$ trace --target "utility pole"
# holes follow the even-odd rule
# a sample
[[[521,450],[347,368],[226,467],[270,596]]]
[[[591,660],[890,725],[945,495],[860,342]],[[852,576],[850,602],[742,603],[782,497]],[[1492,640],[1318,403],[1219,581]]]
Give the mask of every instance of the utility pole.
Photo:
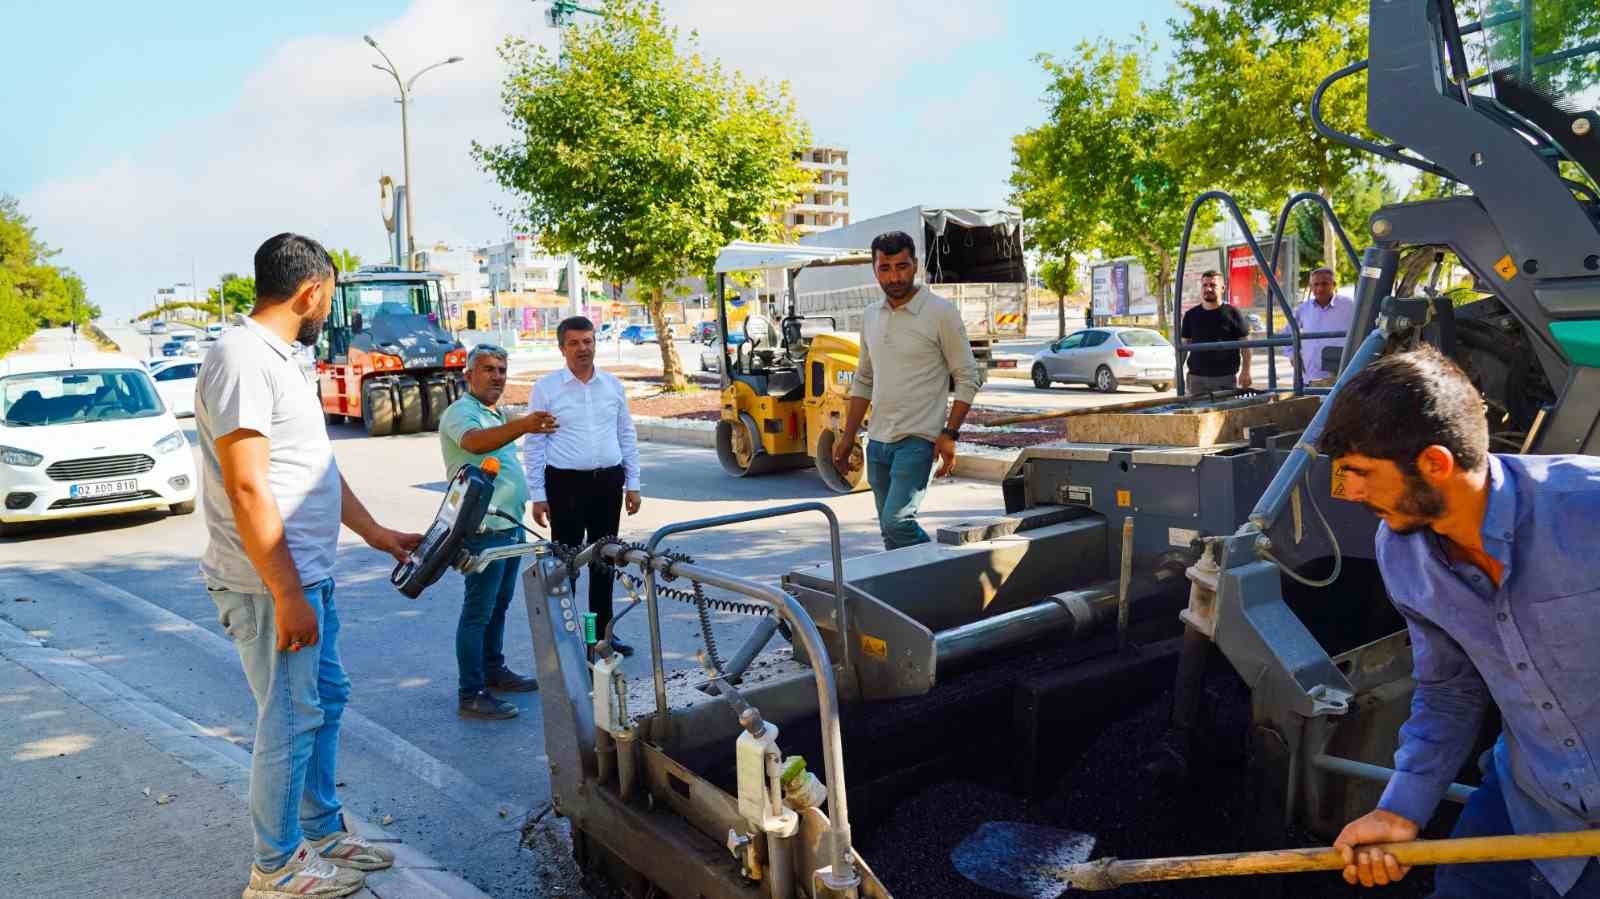
[[[578,12],[602,18],[605,14],[604,10],[585,7],[574,0],[549,0],[551,7],[545,12],[546,23],[556,30],[556,49],[558,61],[563,60],[565,56],[563,38],[565,30],[572,22]],[[570,314],[580,316],[583,312],[583,301],[581,288],[579,284],[579,265],[575,254],[569,254],[567,260],[567,281],[569,297]]]
[[[432,69],[445,65],[461,62],[463,57],[453,56],[422,69],[408,79],[402,79],[396,66],[370,35],[364,35],[364,41],[383,57],[387,65],[371,64],[375,68],[389,74],[394,78],[401,97],[397,100],[401,107],[402,133],[405,221],[404,243],[406,250],[406,265],[408,269],[415,266],[414,219],[412,208],[412,183],[409,153],[408,108],[411,89],[421,76]]]

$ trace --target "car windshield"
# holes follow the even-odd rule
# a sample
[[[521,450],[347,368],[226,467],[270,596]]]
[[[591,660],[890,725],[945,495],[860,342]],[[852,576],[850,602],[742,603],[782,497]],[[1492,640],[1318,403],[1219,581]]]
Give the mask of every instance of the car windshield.
[[[148,375],[142,371],[130,369],[74,370],[17,374],[0,378],[0,422],[6,427],[25,427],[96,421],[109,421],[158,416],[164,408]]]
[[[1169,342],[1159,333],[1152,331],[1125,331],[1120,333],[1120,339],[1125,346],[1132,347],[1161,347],[1170,346]]]
[[[355,282],[343,286],[349,314],[359,313],[366,323],[381,315],[430,315],[436,313],[437,307],[434,281],[394,281],[390,282]]]

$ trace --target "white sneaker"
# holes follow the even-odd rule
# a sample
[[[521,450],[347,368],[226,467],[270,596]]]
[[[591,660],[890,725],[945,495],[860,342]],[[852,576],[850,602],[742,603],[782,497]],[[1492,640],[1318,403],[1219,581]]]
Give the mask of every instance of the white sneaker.
[[[252,864],[249,883],[242,893],[242,899],[300,899],[305,896],[326,899],[348,896],[364,887],[365,874],[357,870],[337,867],[330,861],[322,858],[309,842],[303,842],[288,862],[274,872],[265,872]]]
[[[341,868],[350,868],[365,872],[389,868],[394,862],[394,855],[391,849],[371,842],[344,829],[310,843],[322,858]],[[345,822],[341,816],[341,826]]]

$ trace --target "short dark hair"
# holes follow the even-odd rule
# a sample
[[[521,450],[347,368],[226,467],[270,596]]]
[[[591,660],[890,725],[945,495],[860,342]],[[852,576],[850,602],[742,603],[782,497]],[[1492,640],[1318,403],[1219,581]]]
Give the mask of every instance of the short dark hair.
[[[564,346],[566,333],[573,332],[591,332],[595,330],[593,322],[585,316],[580,315],[566,318],[559,323],[557,329],[558,347]]]
[[[268,304],[290,299],[308,281],[320,281],[337,276],[337,268],[330,254],[319,242],[301,235],[287,232],[272,236],[260,246],[254,255],[254,267],[257,304]]]
[[[1487,462],[1489,439],[1488,427],[1483,398],[1466,373],[1453,361],[1427,344],[1416,349],[1384,356],[1357,372],[1336,396],[1317,445],[1320,452],[1336,458],[1354,453],[1395,463],[1404,473],[1416,473],[1416,458],[1428,447],[1436,444],[1449,450],[1462,470],[1477,471]]]
[[[1218,277],[1220,276],[1220,272],[1214,269],[1210,269],[1205,271],[1201,274],[1201,278]]]
[[[915,243],[912,237],[903,231],[889,231],[881,234],[874,238],[870,246],[874,264],[876,263],[879,253],[889,257],[909,250],[912,256],[912,262],[916,261]]]

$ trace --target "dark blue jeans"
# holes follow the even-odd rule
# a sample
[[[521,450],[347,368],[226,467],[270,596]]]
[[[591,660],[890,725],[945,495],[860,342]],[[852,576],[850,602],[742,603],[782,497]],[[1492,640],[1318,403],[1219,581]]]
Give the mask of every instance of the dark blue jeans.
[[[459,675],[458,690],[461,698],[468,698],[485,689],[489,678],[506,667],[503,646],[506,611],[516,591],[520,557],[495,561],[480,572],[466,577],[464,600],[458,624],[455,644]],[[516,527],[470,535],[465,542],[466,548],[475,554],[489,548],[523,543]]]
[[[917,522],[915,516],[928,488],[935,457],[933,443],[920,437],[909,437],[893,442],[868,441],[866,457],[867,478],[873,493],[883,541],[887,550],[928,542],[930,538]]]
[[[1435,886],[1431,899],[1522,899],[1557,899],[1561,896],[1545,879],[1531,861],[1440,866],[1436,871]],[[1493,836],[1511,834],[1513,830],[1496,770],[1491,763],[1480,787],[1466,804],[1451,836],[1456,837]],[[1600,899],[1600,868],[1592,860],[1565,899]]]

